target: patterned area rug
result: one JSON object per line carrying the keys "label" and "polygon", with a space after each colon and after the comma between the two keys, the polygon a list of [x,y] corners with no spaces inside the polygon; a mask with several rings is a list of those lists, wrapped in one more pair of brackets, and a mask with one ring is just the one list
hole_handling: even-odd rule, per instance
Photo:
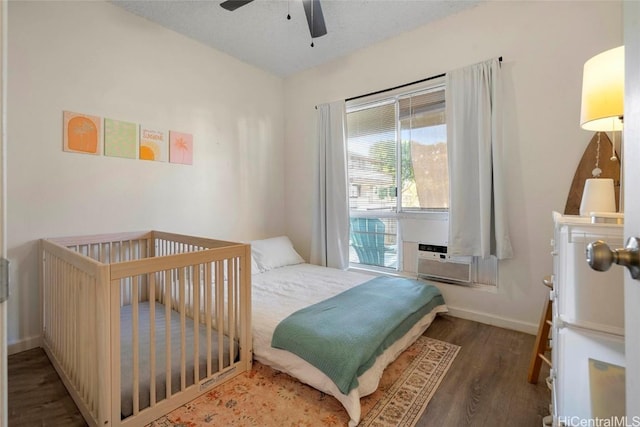
{"label": "patterned area rug", "polygon": [[[150,424],[149,427],[236,426],[347,426],[349,419],[346,411],[336,399],[299,382],[288,375],[274,370],[259,363],[254,363],[252,370],[225,383]],[[384,371],[378,390],[372,394],[361,399],[363,417],[359,425],[373,427],[414,426],[461,348],[455,345],[422,336]]]}

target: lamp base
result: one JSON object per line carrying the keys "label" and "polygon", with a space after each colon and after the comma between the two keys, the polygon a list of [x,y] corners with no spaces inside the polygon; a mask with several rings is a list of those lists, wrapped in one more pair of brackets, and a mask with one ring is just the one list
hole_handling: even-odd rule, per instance
{"label": "lamp base", "polygon": [[[598,135],[594,134],[586,148],[580,161],[574,173],[574,176],[567,197],[564,212],[565,215],[580,215],[580,208],[586,179],[593,178],[592,173],[595,163],[597,151],[597,143]],[[605,131],[601,133],[601,150],[603,151],[599,167],[603,170],[599,178],[612,178],[614,181],[615,200],[618,201],[621,180],[620,165],[621,154],[619,151],[618,160],[614,161],[607,160],[611,153],[609,150],[603,150],[602,147],[609,147],[611,142]],[[617,207],[617,209],[611,209],[612,212],[619,211],[623,211],[622,207]],[[605,209],[590,209],[593,211],[603,212]]]}
{"label": "lamp base", "polygon": [[613,178],[592,178],[585,181],[583,194],[580,206],[580,216],[589,216],[591,212],[616,212],[615,194]]}
{"label": "lamp base", "polygon": [[624,224],[624,213],[600,212],[590,212],[591,223],[606,224]]}

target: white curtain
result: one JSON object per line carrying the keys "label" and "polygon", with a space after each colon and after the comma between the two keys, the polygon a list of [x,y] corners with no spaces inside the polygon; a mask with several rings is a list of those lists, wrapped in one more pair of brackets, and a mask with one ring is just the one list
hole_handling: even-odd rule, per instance
{"label": "white curtain", "polygon": [[343,269],[349,268],[349,218],[346,150],[345,133],[345,101],[338,101],[330,104],[325,104],[317,106],[318,148],[317,154],[318,164],[316,175],[311,255],[311,263],[319,265]]}
{"label": "white curtain", "polygon": [[446,73],[447,140],[450,182],[449,233],[448,252],[453,255],[469,255],[483,257],[494,255],[499,259],[511,258],[512,250],[508,230],[504,192],[504,184],[501,89],[501,66],[498,58]]}

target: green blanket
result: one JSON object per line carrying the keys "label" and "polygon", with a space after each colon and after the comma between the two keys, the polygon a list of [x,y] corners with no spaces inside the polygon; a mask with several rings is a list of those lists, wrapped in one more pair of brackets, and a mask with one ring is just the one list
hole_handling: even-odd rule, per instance
{"label": "green blanket", "polygon": [[358,377],[374,364],[376,358],[408,331],[418,321],[436,307],[444,304],[444,299],[436,287],[421,281],[381,276],[359,285],[329,299],[297,311],[285,319],[276,327],[272,340],[272,347],[286,350],[297,355],[317,368],[333,380],[343,394],[347,394],[358,385]]}

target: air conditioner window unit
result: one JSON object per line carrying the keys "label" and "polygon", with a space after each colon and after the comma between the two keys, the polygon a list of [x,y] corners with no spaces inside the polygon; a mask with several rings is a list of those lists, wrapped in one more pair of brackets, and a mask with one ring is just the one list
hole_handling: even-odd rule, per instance
{"label": "air conditioner window unit", "polygon": [[473,259],[469,256],[452,256],[447,254],[447,246],[437,245],[425,243],[418,243],[418,249],[417,272],[419,277],[440,281],[454,283],[471,283],[471,267]]}

